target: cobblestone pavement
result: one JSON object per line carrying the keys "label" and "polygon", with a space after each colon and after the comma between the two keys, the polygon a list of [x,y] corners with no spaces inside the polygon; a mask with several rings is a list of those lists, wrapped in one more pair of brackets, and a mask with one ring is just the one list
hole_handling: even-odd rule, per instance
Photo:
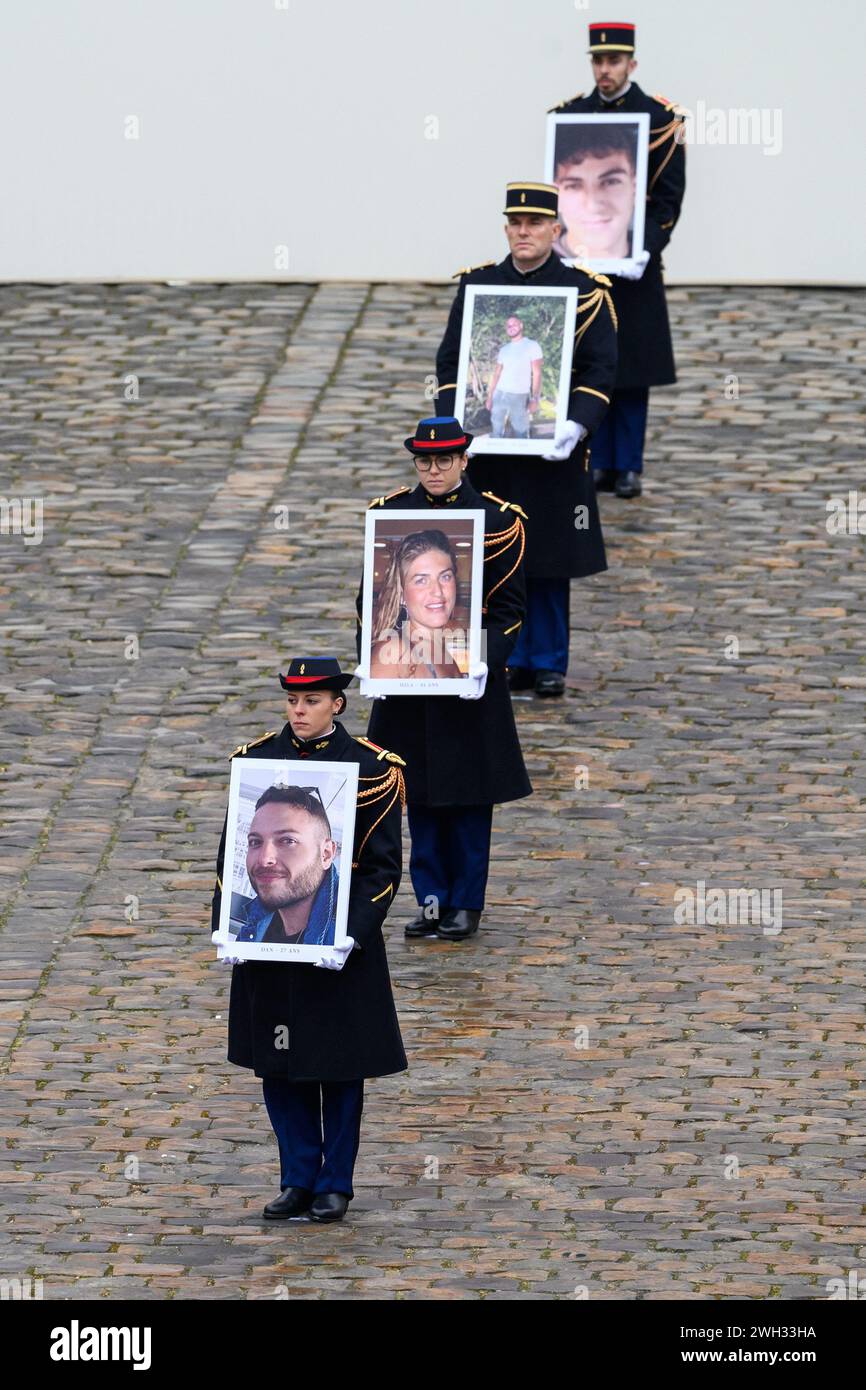
{"label": "cobblestone pavement", "polygon": [[[452,291],[444,286],[0,287],[4,358],[0,451],[3,497],[45,497],[43,543],[0,534],[2,916],[2,1276],[43,1278],[45,1298],[575,1298],[826,1298],[826,1281],[866,1267],[863,970],[866,963],[863,734],[866,577],[863,536],[827,534],[826,502],[862,485],[866,296],[841,291],[681,289],[671,292],[681,382],[653,397],[647,492],[639,503],[603,498],[611,571],[575,587],[570,693],[562,703],[516,702],[536,797],[498,812],[487,929],[468,946],[403,942],[406,884],[387,931],[410,1072],[369,1086],[355,1202],[343,1227],[267,1227],[258,1212],[277,1189],[275,1150],[255,1078],[225,1062],[228,971],[215,963],[206,923],[231,748],[282,721],[275,671],[290,652],[319,646],[352,659],[352,611],[366,500],[408,475],[400,440],[424,409],[423,388]],[[782,889],[784,923],[678,921],[676,889]],[[363,709],[354,696],[348,726],[361,733]]]}

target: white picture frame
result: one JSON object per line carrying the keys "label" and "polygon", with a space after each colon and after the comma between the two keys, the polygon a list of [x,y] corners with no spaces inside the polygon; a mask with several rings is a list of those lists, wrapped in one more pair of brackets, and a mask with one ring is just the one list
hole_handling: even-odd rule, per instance
{"label": "white picture frame", "polygon": [[[559,188],[559,214],[564,233],[556,246],[557,253],[567,262],[586,265],[595,273],[618,274],[635,266],[644,249],[650,117],[646,112],[612,113],[550,114],[547,119],[545,165],[545,179]],[[563,163],[571,147],[602,148],[584,173],[580,162],[573,165],[573,177],[568,178]],[[614,133],[610,136],[619,153],[603,152],[606,128]],[[624,237],[628,245],[628,254],[610,254],[612,244],[622,243]],[[578,217],[596,214],[594,225],[577,221]],[[633,184],[627,179],[627,167],[633,162]],[[626,202],[631,201],[631,217],[626,221]],[[571,228],[569,224],[570,209],[574,209]],[[620,164],[626,163],[625,177]],[[599,212],[608,214],[598,219]]]}
{"label": "white picture frame", "polygon": [[[552,449],[555,437],[562,432],[568,418],[573,350],[577,308],[577,288],[564,286],[470,285],[465,290],[455,410],[465,429],[474,435],[471,447],[473,454],[509,454],[541,456]],[[534,412],[531,408],[533,354],[541,350],[541,395]],[[505,391],[498,385],[499,380],[523,387],[529,370],[530,394]],[[516,363],[504,359],[521,341],[526,349]],[[512,336],[515,321],[522,325],[519,339]]]}
{"label": "white picture frame", "polygon": [[[361,694],[367,698],[379,695],[460,695],[479,683],[469,672],[483,659],[482,598],[485,524],[482,510],[444,508],[428,512],[405,509],[372,509],[366,515],[361,644]],[[420,623],[413,628],[416,613],[432,595],[437,626]],[[442,532],[449,546],[445,561],[435,558],[442,545],[424,545],[425,535]],[[414,599],[407,605],[404,583],[416,580]],[[442,670],[452,664],[460,674],[446,675]],[[444,576],[453,569],[453,588]]]}
{"label": "white picture frame", "polygon": [[[359,768],[357,763],[255,758],[232,759],[219,925],[212,935],[219,960],[227,956],[243,960],[312,963],[322,958],[340,959],[335,948],[346,945]],[[264,804],[257,831],[253,831],[257,802],[270,788],[282,792],[298,787],[309,794],[313,814],[296,802],[275,799]],[[279,903],[282,889],[291,893],[292,878],[303,888],[320,868],[323,874],[316,890],[284,905]],[[297,941],[279,939],[279,931],[301,923],[305,936]],[[289,915],[288,926],[280,911],[283,905]],[[319,801],[326,825],[314,805]],[[334,850],[326,848],[326,830]],[[259,862],[249,859],[258,850]],[[309,898],[309,909],[304,920],[305,904]],[[272,880],[266,888],[264,873]]]}

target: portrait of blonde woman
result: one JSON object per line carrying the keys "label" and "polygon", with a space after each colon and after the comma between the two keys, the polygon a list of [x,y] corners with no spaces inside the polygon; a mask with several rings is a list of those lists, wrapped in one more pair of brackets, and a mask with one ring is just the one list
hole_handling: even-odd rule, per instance
{"label": "portrait of blonde woman", "polygon": [[452,646],[455,641],[462,647],[466,641],[463,629],[456,630],[453,621],[459,589],[457,556],[453,543],[442,529],[427,529],[409,534],[394,547],[374,603],[370,674],[372,678],[414,679],[437,678],[459,678],[464,674],[453,657]]}

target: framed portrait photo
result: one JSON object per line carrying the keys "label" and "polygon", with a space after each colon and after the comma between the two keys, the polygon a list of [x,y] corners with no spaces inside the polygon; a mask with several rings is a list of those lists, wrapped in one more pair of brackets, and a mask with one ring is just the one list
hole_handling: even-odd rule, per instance
{"label": "framed portrait photo", "polygon": [[255,961],[314,962],[346,942],[359,765],[353,763],[303,762],[283,759],[239,758],[232,760],[220,920],[213,937],[219,959],[228,956]]}
{"label": "framed portrait photo", "polygon": [[644,250],[644,235],[650,118],[648,113],[562,115],[554,113],[547,118],[546,179],[559,190],[559,213],[564,232],[554,248],[561,258],[586,264],[594,272],[615,274],[629,268]]}
{"label": "framed portrait photo", "polygon": [[478,679],[470,671],[482,658],[482,596],[484,545],[484,515],[482,511],[441,509],[427,513],[397,509],[367,511],[366,522],[361,649],[361,667],[370,673],[361,679],[361,695],[461,695]]}
{"label": "framed portrait photo", "polygon": [[541,455],[550,450],[557,433],[564,427],[568,411],[577,301],[577,288],[537,286],[523,290],[508,286],[467,286],[465,296],[455,410],[465,429],[473,433],[472,453]]}

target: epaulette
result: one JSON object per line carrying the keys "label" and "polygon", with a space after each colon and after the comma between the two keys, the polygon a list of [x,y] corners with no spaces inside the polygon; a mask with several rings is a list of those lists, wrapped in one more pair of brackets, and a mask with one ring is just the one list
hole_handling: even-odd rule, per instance
{"label": "epaulette", "polygon": [[388,762],[403,767],[407,766],[405,761],[396,754],[387,750],[383,749],[365,737],[360,736],[356,736],[356,741],[371,750],[377,753],[379,762],[383,759]]}
{"label": "epaulette", "polygon": [[654,94],[653,99],[662,105],[666,111],[669,111],[678,116],[685,116],[687,110],[677,103],[670,101],[667,97],[660,94]]}
{"label": "epaulette", "polygon": [[499,505],[501,511],[508,509],[513,511],[524,519],[528,520],[528,517],[522,507],[517,504],[503,500],[491,492],[486,491],[481,495]]}
{"label": "epaulette", "polygon": [[460,278],[464,275],[469,274],[477,270],[484,269],[497,264],[496,260],[489,260],[489,261],[472,266],[463,267],[450,278]]}
{"label": "epaulette", "polygon": [[582,92],[564,100],[554,107],[548,109],[549,114],[560,110],[574,101],[582,99],[584,95]]}
{"label": "epaulette", "polygon": [[581,271],[585,274],[592,280],[605,288],[610,288],[612,283],[609,277],[593,271],[585,264],[577,261],[572,261],[572,267]]}
{"label": "epaulette", "polygon": [[239,746],[230,754],[230,759],[240,755],[246,755],[249,750],[256,747],[272,738],[276,736],[277,731],[270,731],[259,738]]}
{"label": "epaulette", "polygon": [[407,485],[404,486],[392,493],[374,499],[368,504],[368,509],[383,506],[385,502],[393,498],[413,490]]}

